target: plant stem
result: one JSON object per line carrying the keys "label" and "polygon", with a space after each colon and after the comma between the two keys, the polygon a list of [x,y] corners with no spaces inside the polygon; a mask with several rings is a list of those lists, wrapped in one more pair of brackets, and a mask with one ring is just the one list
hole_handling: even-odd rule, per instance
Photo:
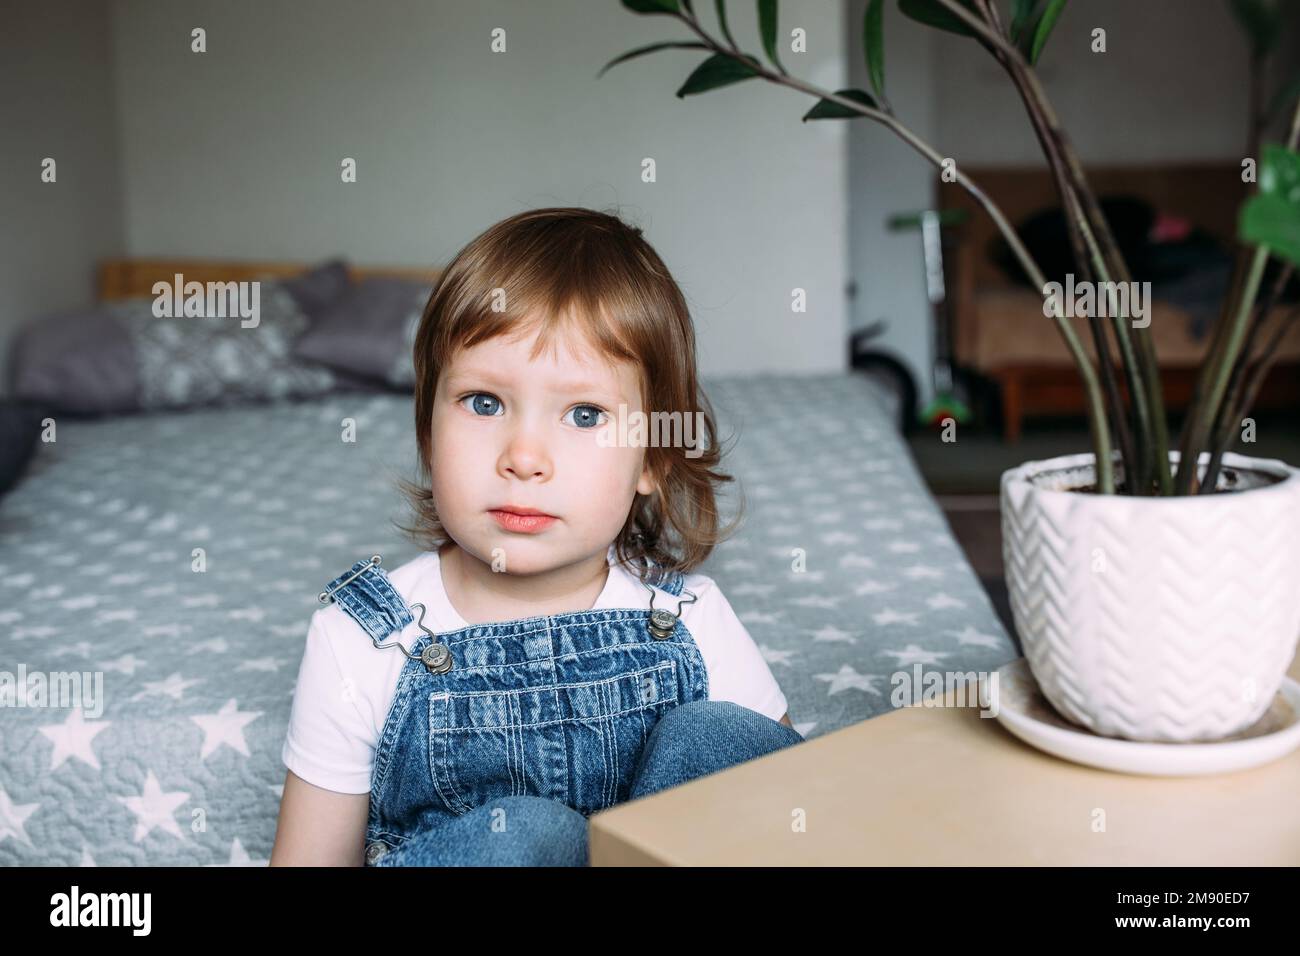
{"label": "plant stem", "polygon": [[[1083,379],[1088,406],[1096,465],[1097,491],[1102,494],[1114,494],[1114,474],[1109,427],[1096,372],[1062,310],[1057,308],[1054,318]],[[771,82],[793,88],[839,105],[881,123],[938,168],[943,169],[943,156],[894,116],[869,107],[858,101],[823,90],[790,76],[774,73],[750,61],[755,74]],[[990,216],[1007,241],[1022,268],[1040,290],[1046,286],[1045,278],[1003,213],[973,181],[958,169],[955,173],[957,182],[964,187]],[[725,50],[701,28],[693,13],[687,10],[675,14],[716,53],[741,58],[737,52]]]}
{"label": "plant stem", "polygon": [[[1002,35],[996,11],[990,0],[980,0],[988,24],[955,0],[937,1],[972,28],[983,44],[1000,60],[1018,89],[1056,179],[1058,192],[1067,208],[1067,222],[1086,238],[1099,281],[1109,282],[1111,275],[1124,283],[1132,281],[1107,222],[1091,190],[1074,149],[1031,66],[1026,63],[1019,50]],[[1167,425],[1154,349],[1145,328],[1135,329],[1139,354],[1135,355],[1122,317],[1114,317],[1117,344],[1120,349],[1135,416],[1136,437],[1135,464],[1127,473],[1134,493],[1148,494],[1150,468],[1154,465],[1162,495],[1171,493],[1172,487],[1169,465]],[[1070,203],[1071,192],[1076,205]],[[1076,251],[1076,260],[1083,261]]]}
{"label": "plant stem", "polygon": [[[1293,268],[1289,265],[1280,271],[1268,292],[1257,306],[1239,357],[1233,368],[1228,387],[1227,394],[1212,432],[1214,438],[1211,458],[1201,485],[1201,492],[1216,486],[1222,458],[1241,419],[1248,413],[1263,379],[1275,359],[1278,346],[1294,312],[1282,320],[1257,360],[1251,363],[1255,339],[1265,325],[1293,272]],[[1251,374],[1247,374],[1247,364],[1251,364]]]}
{"label": "plant stem", "polygon": [[[1224,348],[1218,353],[1209,355],[1205,373],[1210,387],[1206,393],[1205,409],[1217,411],[1225,392],[1229,373],[1239,351],[1246,332],[1246,321],[1259,286],[1268,256],[1268,248],[1260,246],[1255,249],[1232,324],[1229,328]],[[1212,423],[1218,416],[1205,414],[1190,422],[1187,434],[1187,446],[1195,458],[1180,457],[1177,485],[1181,494],[1190,494],[1201,450],[1207,441]]]}
{"label": "plant stem", "polygon": [[[1259,280],[1268,254],[1266,247],[1256,247],[1251,258],[1250,272],[1244,281],[1239,270],[1234,270],[1232,289],[1225,302],[1195,388],[1192,405],[1180,440],[1180,461],[1198,460],[1204,443],[1212,437],[1222,437],[1222,430],[1218,423],[1229,421],[1219,404],[1226,389],[1214,387],[1224,376],[1224,353],[1231,350],[1231,356],[1227,358],[1227,369],[1231,370],[1239,352],[1231,347],[1234,340],[1239,344],[1241,331],[1238,326],[1243,313],[1248,313],[1258,290]],[[1176,487],[1176,494],[1192,494],[1196,471],[1194,467],[1180,470]],[[1300,138],[1300,98],[1295,106],[1286,143],[1288,149],[1294,150]],[[1230,323],[1229,318],[1233,306],[1229,304],[1234,302],[1238,321]]]}

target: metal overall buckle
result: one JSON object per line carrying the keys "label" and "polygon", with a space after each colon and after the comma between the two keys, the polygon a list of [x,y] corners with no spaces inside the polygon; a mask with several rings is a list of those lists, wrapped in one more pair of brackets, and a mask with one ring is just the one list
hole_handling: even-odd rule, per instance
{"label": "metal overall buckle", "polygon": [[658,640],[665,640],[671,638],[679,621],[682,607],[688,604],[693,603],[698,599],[694,593],[688,590],[684,593],[691,594],[690,600],[679,601],[676,613],[663,608],[656,609],[654,606],[655,590],[649,583],[643,580],[643,584],[650,592],[651,596],[648,629],[652,637]]}
{"label": "metal overall buckle", "polygon": [[[409,660],[420,660],[431,674],[442,674],[447,672],[454,666],[449,647],[438,640],[436,636],[423,622],[427,609],[423,603],[416,602],[407,606],[411,609],[420,608],[420,613],[416,622],[418,627],[431,638],[431,643],[418,655],[411,654],[397,641],[382,645],[379,640],[371,636],[372,644],[378,649],[398,648]],[[369,564],[345,578],[337,587],[320,592],[317,599],[322,605],[334,602],[334,594],[349,584],[357,577],[366,571],[379,566],[383,558],[377,554],[371,556]]]}

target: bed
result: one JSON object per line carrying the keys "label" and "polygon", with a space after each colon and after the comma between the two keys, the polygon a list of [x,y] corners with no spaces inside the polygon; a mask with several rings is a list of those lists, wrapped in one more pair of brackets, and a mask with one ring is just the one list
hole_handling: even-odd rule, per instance
{"label": "bed", "polygon": [[[0,500],[0,670],[103,674],[103,710],[97,721],[73,708],[0,706],[0,865],[265,865],[270,854],[285,771],[279,758],[307,624],[321,588],[360,557],[381,553],[386,568],[400,565],[418,552],[392,525],[404,512],[393,480],[413,472],[412,398],[401,393],[347,392],[306,400],[60,422],[57,442],[43,447],[18,485]],[[887,397],[869,378],[844,374],[704,378],[725,440],[738,439],[726,465],[745,487],[747,523],[700,569],[717,580],[766,656],[785,693],[794,726],[809,739],[892,710],[890,674],[912,670],[989,671],[1019,656],[892,426]],[[356,419],[357,442],[338,440],[343,418]]]}

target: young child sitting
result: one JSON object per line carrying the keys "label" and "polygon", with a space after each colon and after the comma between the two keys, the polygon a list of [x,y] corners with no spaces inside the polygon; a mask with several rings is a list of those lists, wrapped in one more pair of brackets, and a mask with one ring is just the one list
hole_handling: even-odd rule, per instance
{"label": "young child sitting", "polygon": [[[698,384],[692,321],[679,288],[641,232],[613,216],[579,207],[526,211],[494,225],[467,245],[441,275],[425,308],[415,342],[415,432],[421,480],[405,486],[417,518],[406,530],[427,550],[389,573],[365,559],[333,579],[310,623],[283,754],[287,774],[271,865],[586,865],[587,815],[802,741],[789,722],[786,699],[756,645],[713,580],[694,571],[739,522],[720,529],[714,486],[733,479],[720,472],[713,413]],[[700,422],[693,441],[619,441],[648,431],[626,426],[636,420]]]}

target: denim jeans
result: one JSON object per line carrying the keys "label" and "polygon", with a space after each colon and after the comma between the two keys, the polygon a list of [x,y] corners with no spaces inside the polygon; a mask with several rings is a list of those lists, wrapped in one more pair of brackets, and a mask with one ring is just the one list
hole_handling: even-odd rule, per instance
{"label": "denim jeans", "polygon": [[[383,856],[375,866],[583,866],[588,864],[588,818],[555,798],[533,795],[502,796],[459,816],[446,818],[407,840],[401,847]],[[796,731],[768,717],[734,703],[704,700],[683,704],[663,715],[650,733],[635,772],[629,799],[636,799],[804,741]]]}

